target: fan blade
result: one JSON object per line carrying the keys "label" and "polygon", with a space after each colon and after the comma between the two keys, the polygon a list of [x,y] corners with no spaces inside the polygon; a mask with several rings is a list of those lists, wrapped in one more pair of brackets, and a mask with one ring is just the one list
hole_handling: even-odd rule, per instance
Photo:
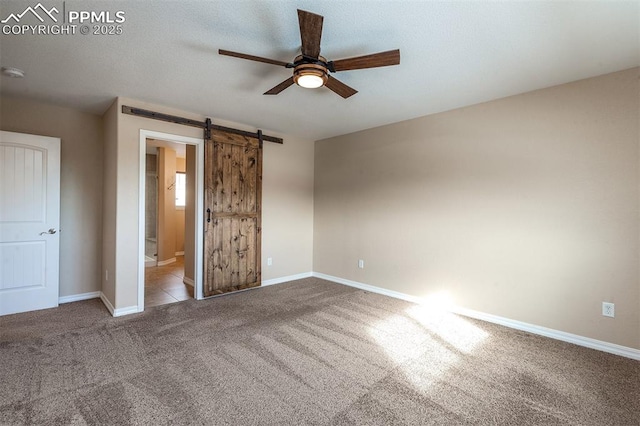
{"label": "fan blade", "polygon": [[323,16],[298,9],[298,14],[300,31],[302,46],[301,51],[303,56],[312,57],[310,58],[318,59],[320,52],[320,45],[322,32]]}
{"label": "fan blade", "polygon": [[357,93],[357,90],[354,89],[341,82],[335,78],[328,76],[328,79],[325,85],[328,88],[345,99]]}
{"label": "fan blade", "polygon": [[295,83],[293,77],[290,77],[290,78],[286,80],[264,93],[264,95],[276,95],[278,94]]}
{"label": "fan blade", "polygon": [[399,49],[389,51],[366,55],[358,57],[347,58],[329,62],[329,67],[333,72],[342,71],[360,69],[398,65],[400,62],[400,53]]}
{"label": "fan blade", "polygon": [[274,65],[287,67],[289,64],[286,62],[265,58],[246,54],[230,51],[219,49],[219,54],[238,58],[250,60],[265,63]]}

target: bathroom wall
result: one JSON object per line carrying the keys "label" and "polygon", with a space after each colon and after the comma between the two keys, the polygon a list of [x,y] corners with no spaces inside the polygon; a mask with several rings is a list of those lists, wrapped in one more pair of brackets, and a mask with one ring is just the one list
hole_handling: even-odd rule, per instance
{"label": "bathroom wall", "polygon": [[157,180],[158,176],[157,171],[157,155],[153,154],[146,154],[146,170],[145,193],[145,257],[155,260],[157,255],[157,217],[158,195]]}
{"label": "bathroom wall", "polygon": [[[185,250],[185,207],[175,207],[175,224],[174,222],[176,244],[175,247],[175,251],[176,255],[183,255]],[[176,172],[186,173],[186,158],[176,158]],[[189,200],[192,202],[194,200]]]}
{"label": "bathroom wall", "polygon": [[173,149],[162,147],[158,147],[158,182],[159,186],[158,195],[158,251],[157,249],[158,256],[157,260],[159,265],[170,263],[175,260],[176,235],[175,222],[176,222],[175,195],[176,153]]}

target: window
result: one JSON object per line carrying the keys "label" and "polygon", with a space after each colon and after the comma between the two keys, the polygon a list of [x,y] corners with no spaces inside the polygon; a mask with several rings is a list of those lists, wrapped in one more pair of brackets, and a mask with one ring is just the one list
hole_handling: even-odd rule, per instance
{"label": "window", "polygon": [[176,175],[175,188],[176,192],[176,204],[175,202],[176,207],[184,207],[186,204],[186,174],[183,172],[177,172]]}

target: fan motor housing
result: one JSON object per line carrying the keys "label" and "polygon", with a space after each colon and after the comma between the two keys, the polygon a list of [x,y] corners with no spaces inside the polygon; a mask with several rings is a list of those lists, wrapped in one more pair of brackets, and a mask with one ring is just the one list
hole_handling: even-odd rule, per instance
{"label": "fan motor housing", "polygon": [[317,60],[310,59],[300,55],[295,58],[294,63],[295,64],[294,68],[293,77],[296,84],[298,84],[298,79],[304,75],[313,75],[322,79],[322,85],[326,84],[328,77],[328,69],[326,65],[326,59],[320,55]]}

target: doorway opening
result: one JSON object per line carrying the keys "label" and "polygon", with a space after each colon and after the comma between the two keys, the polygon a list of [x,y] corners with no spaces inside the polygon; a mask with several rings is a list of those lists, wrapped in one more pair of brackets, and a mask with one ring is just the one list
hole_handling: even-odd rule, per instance
{"label": "doorway opening", "polygon": [[203,152],[204,141],[199,139],[140,130],[140,214],[138,302],[138,310],[142,311],[146,308],[194,298],[202,299],[202,216],[196,213],[202,210]]}
{"label": "doorway opening", "polygon": [[[194,297],[193,280],[189,273],[194,268],[186,268],[184,263],[186,226],[185,221],[186,200],[187,148],[193,146],[162,140],[146,138],[145,201],[145,308],[186,300]],[[189,170],[189,175],[194,176],[193,170]],[[192,197],[189,197],[189,203],[193,203]]]}

